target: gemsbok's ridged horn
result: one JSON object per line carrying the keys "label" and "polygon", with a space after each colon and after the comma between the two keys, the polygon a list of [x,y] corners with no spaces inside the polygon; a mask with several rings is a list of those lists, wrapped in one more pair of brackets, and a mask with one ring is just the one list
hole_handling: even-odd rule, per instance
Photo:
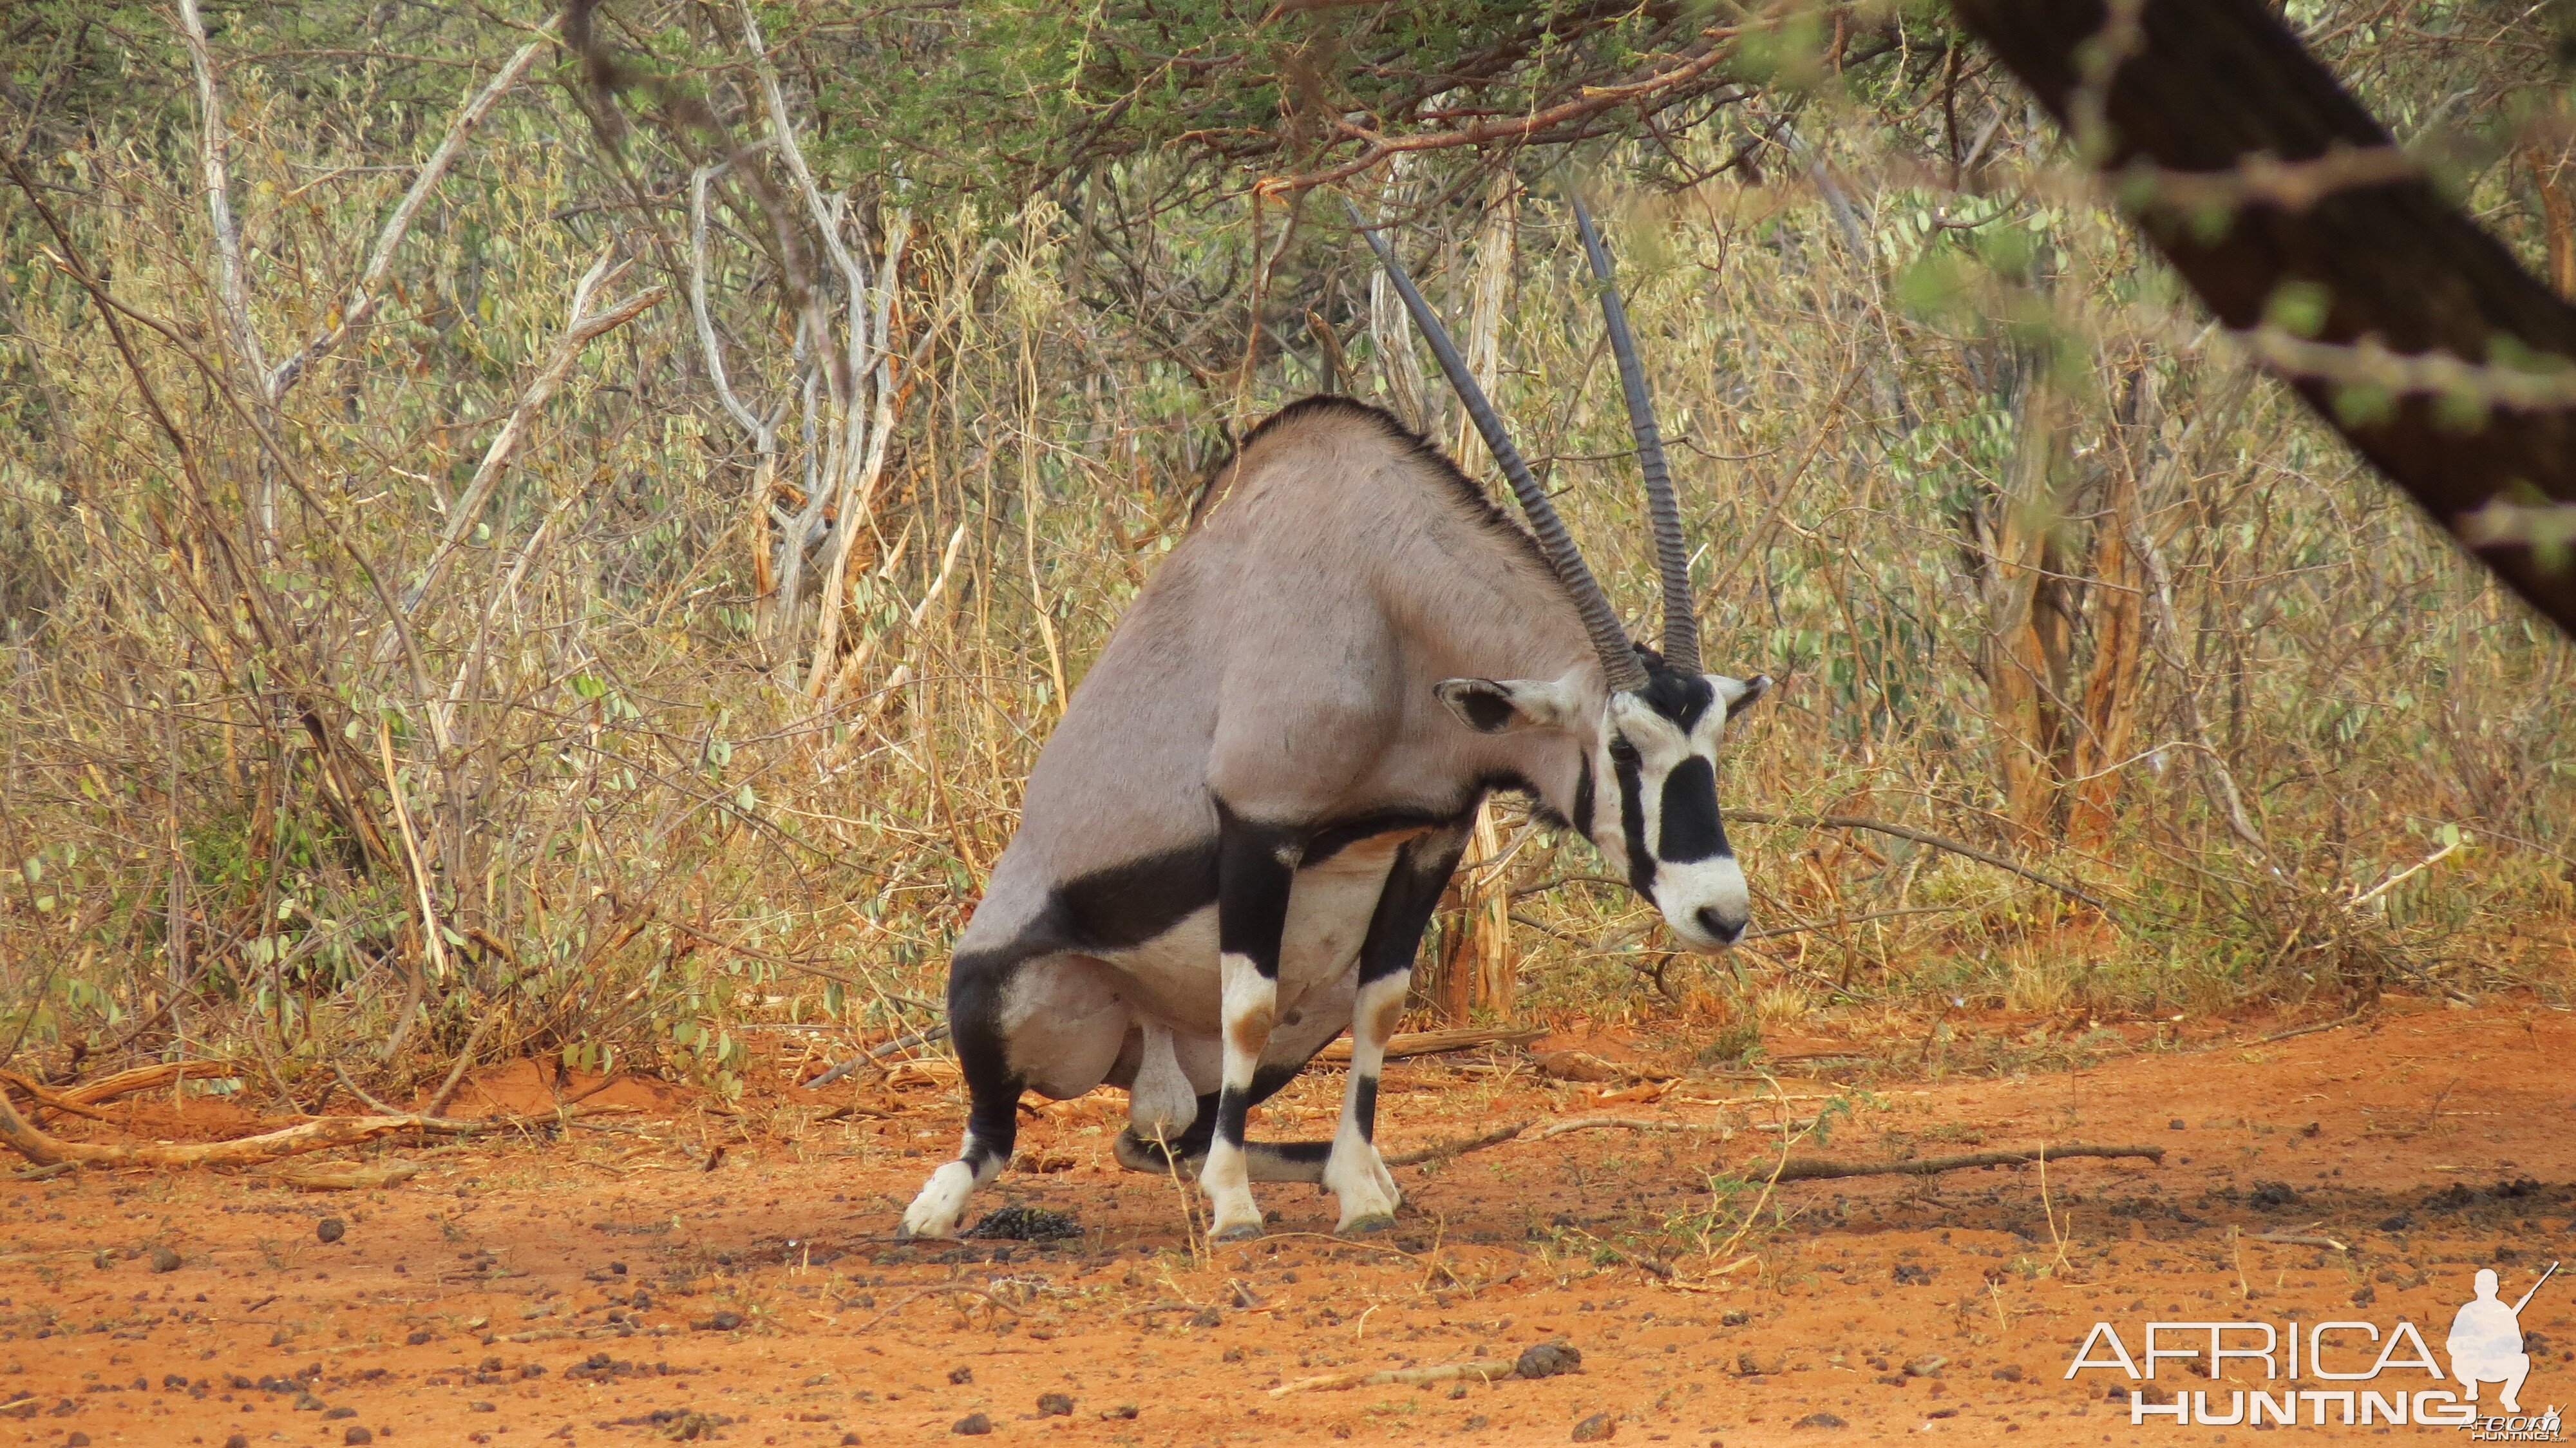
{"label": "gemsbok's ridged horn", "polygon": [[1646,492],[1663,598],[1662,650],[1665,666],[1684,673],[1700,673],[1700,649],[1688,569],[1688,551],[1653,408],[1633,336],[1615,282],[1611,259],[1580,198],[1567,192],[1597,288],[1636,443]]}
{"label": "gemsbok's ridged horn", "polygon": [[1649,682],[1644,666],[1600,587],[1543,490],[1539,486],[1444,327],[1425,301],[1388,243],[1366,219],[1355,202],[1345,197],[1355,226],[1368,241],[1513,490],[1552,569],[1572,597],[1603,666],[1609,688],[1627,693],[1642,689]]}

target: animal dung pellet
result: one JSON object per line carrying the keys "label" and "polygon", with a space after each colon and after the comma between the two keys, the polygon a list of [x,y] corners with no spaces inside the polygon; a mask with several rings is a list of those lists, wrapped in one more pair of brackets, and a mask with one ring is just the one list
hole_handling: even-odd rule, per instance
{"label": "animal dung pellet", "polygon": [[1582,1360],[1580,1351],[1564,1343],[1548,1342],[1534,1345],[1523,1350],[1515,1364],[1515,1375],[1525,1379],[1536,1379],[1578,1371]]}
{"label": "animal dung pellet", "polygon": [[960,1235],[966,1238],[1049,1241],[1079,1238],[1083,1232],[1077,1220],[1068,1213],[1017,1205],[995,1209]]}

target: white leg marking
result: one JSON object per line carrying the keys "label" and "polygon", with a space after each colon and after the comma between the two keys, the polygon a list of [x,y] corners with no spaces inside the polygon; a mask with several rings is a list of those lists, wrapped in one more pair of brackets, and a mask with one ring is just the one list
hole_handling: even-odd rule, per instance
{"label": "white leg marking", "polygon": [[[1261,1054],[1266,1046],[1276,1011],[1276,981],[1263,976],[1248,956],[1230,953],[1221,957],[1222,1013],[1224,1020],[1223,1089],[1248,1094]],[[1263,1228],[1262,1216],[1250,1190],[1247,1159],[1239,1144],[1225,1139],[1224,1122],[1220,1121],[1199,1179],[1211,1202],[1211,1239],[1230,1240],[1259,1235]]]}
{"label": "white leg marking", "polygon": [[970,1129],[961,1147],[960,1158],[943,1164],[930,1177],[906,1211],[899,1232],[899,1237],[946,1239],[956,1236],[956,1227],[971,1193],[997,1175],[1004,1163],[1000,1156],[988,1149],[980,1151]]}
{"label": "white leg marking", "polygon": [[1336,1196],[1341,1211],[1337,1231],[1372,1230],[1393,1225],[1393,1215],[1402,1198],[1373,1143],[1362,1135],[1358,1114],[1363,1090],[1373,1090],[1381,1074],[1385,1044],[1400,1013],[1410,976],[1398,973],[1361,987],[1353,1006],[1353,1056],[1340,1120],[1324,1172],[1324,1186]]}
{"label": "white leg marking", "polygon": [[963,1161],[950,1161],[937,1169],[923,1187],[903,1217],[900,1233],[903,1238],[949,1239],[955,1237],[957,1225],[970,1194],[978,1184],[973,1170]]}

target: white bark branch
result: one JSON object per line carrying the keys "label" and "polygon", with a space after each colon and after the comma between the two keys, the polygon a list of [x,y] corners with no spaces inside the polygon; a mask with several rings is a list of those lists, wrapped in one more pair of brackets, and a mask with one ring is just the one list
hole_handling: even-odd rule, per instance
{"label": "white bark branch", "polygon": [[731,385],[722,347],[709,306],[707,288],[707,259],[709,224],[708,191],[711,182],[733,164],[733,159],[699,169],[693,174],[691,197],[690,299],[692,315],[705,364],[720,402],[765,457],[775,451],[775,428],[766,424],[741,401]]}
{"label": "white bark branch", "polygon": [[470,137],[500,98],[520,80],[546,41],[538,39],[521,47],[483,90],[471,97],[458,113],[437,148],[423,164],[412,185],[385,222],[358,279],[337,317],[296,353],[280,362],[265,378],[266,392],[272,401],[282,398],[305,374],[311,365],[348,335],[365,326],[381,300],[381,289],[395,254],[416,217]]}
{"label": "white bark branch", "polygon": [[178,0],[178,12],[197,87],[201,114],[200,143],[201,174],[217,252],[221,298],[239,366],[255,378],[265,369],[250,321],[247,277],[238,223],[229,202],[228,163],[229,137],[205,28],[195,0]]}
{"label": "white bark branch", "polygon": [[[862,299],[868,290],[864,266],[839,239],[839,216],[824,199],[806,163],[787,112],[782,91],[749,0],[740,3],[747,45],[751,51],[778,147],[831,261],[844,277],[853,323],[850,349],[845,355],[846,373],[830,378],[841,400],[856,414],[852,393],[871,364],[868,354],[874,345],[863,329]],[[856,441],[855,419],[851,440]]]}
{"label": "white bark branch", "polygon": [[609,276],[609,254],[604,252],[576,287],[565,331],[549,359],[525,391],[489,446],[469,486],[453,508],[438,545],[402,601],[403,612],[413,614],[438,587],[455,552],[469,534],[537,416],[566,379],[584,347],[634,318],[666,297],[666,289],[656,285],[595,315],[588,310],[591,293]]}
{"label": "white bark branch", "polygon": [[[866,445],[862,460],[844,485],[825,567],[817,641],[803,690],[810,696],[819,696],[832,675],[840,628],[840,607],[846,584],[846,561],[881,480],[894,422],[894,389],[889,351],[876,350],[873,369],[873,406],[867,420]],[[909,213],[897,210],[891,219],[875,306],[877,333],[883,337],[890,326],[893,293],[910,230]],[[851,309],[854,319],[860,316],[865,297],[853,297]]]}

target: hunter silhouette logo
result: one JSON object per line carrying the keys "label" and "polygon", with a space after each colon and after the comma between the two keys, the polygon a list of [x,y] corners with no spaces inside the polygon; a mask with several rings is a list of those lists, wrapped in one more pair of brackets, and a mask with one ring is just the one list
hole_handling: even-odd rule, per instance
{"label": "hunter silhouette logo", "polygon": [[2501,1383],[2500,1403],[2507,1413],[2520,1413],[2518,1394],[2530,1371],[2531,1360],[2524,1346],[2519,1320],[2520,1311],[2559,1268],[2554,1261],[2544,1276],[2508,1308],[2498,1299],[2498,1273],[2484,1268],[2475,1275],[2475,1299],[2458,1309],[2446,1342],[2455,1375],[2470,1403],[2478,1402],[2481,1383]]}
{"label": "hunter silhouette logo", "polygon": [[[2519,1316],[2560,1267],[2554,1263],[2510,1304],[2501,1298],[2498,1273],[2480,1269],[2473,1278],[2474,1296],[2454,1312],[2444,1346],[2449,1372],[2414,1322],[2401,1320],[2389,1327],[2357,1320],[2149,1322],[2128,1342],[2111,1322],[2095,1322],[2065,1370],[2067,1380],[2091,1370],[2111,1370],[2140,1385],[2129,1390],[2130,1424],[2276,1427],[2385,1424],[2467,1429],[2473,1442],[2562,1442],[2560,1411],[2553,1405],[2526,1415],[2519,1398],[2533,1367]],[[2159,1379],[2203,1377],[2215,1387],[2227,1378],[2231,1359],[2241,1387],[2166,1391],[2145,1385]],[[2500,1413],[2482,1412],[2481,1390],[2492,1383]],[[2258,1363],[2260,1383],[2247,1382]]]}

